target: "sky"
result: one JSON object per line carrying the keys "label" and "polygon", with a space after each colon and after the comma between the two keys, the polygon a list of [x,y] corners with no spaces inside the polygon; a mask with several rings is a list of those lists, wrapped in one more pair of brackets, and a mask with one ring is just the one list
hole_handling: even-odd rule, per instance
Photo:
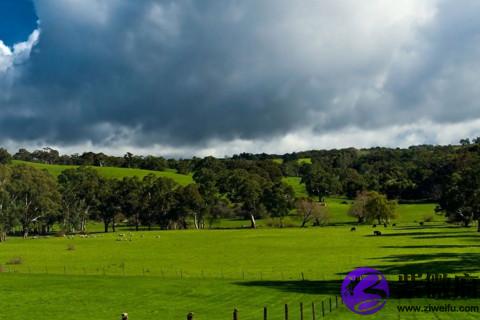
{"label": "sky", "polygon": [[456,144],[461,138],[480,136],[480,2],[476,0],[305,0],[301,1],[279,0],[152,0],[134,1],[110,0],[1,0],[0,6],[0,144],[13,151],[21,147],[34,148],[52,146],[65,153],[81,152],[89,150],[121,155],[126,152],[181,157],[214,155],[221,156],[244,152],[284,153],[303,150],[377,146],[404,147],[417,144]]}

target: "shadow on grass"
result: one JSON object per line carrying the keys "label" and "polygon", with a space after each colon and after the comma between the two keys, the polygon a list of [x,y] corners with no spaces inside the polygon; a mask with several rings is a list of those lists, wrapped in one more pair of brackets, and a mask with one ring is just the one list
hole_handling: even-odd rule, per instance
{"label": "shadow on grass", "polygon": [[446,235],[436,235],[416,236],[412,237],[412,239],[422,240],[422,239],[426,240],[427,239],[456,239],[469,240],[476,241],[480,240],[480,233],[478,234],[466,234]]}
{"label": "shadow on grass", "polygon": [[383,246],[380,248],[391,249],[445,249],[464,248],[476,248],[480,247],[480,245],[407,245],[405,246]]}
{"label": "shadow on grass", "polygon": [[346,221],[344,222],[337,222],[329,223],[328,226],[336,227],[343,226],[348,227],[355,226],[359,226],[358,222],[352,221]]}
{"label": "shadow on grass", "polygon": [[[425,236],[432,235],[443,235],[448,234],[457,235],[460,233],[456,232],[447,232],[437,231],[433,232],[433,231],[418,232],[414,232],[388,233],[388,231],[384,231],[381,229],[379,229],[380,233],[381,231],[382,233],[381,237],[389,237],[414,236],[420,236],[427,235]],[[374,237],[374,235],[365,235],[365,237]],[[376,229],[373,229],[372,231],[372,232]]]}
{"label": "shadow on grass", "polygon": [[386,274],[390,274],[433,273],[462,274],[463,273],[475,273],[480,272],[480,253],[434,253],[432,254],[400,254],[377,258],[372,258],[390,264],[384,265],[380,265],[370,266]]}
{"label": "shadow on grass", "polygon": [[[465,297],[480,297],[480,280],[474,279],[469,282],[457,282],[453,275],[466,276],[480,272],[480,253],[446,253],[398,254],[372,259],[380,261],[385,264],[368,266],[378,270],[387,275],[395,275],[416,274],[419,280],[407,282],[389,281],[390,290],[392,298],[422,298],[439,299]],[[340,295],[340,291],[342,280],[328,280],[324,281],[260,281],[236,282],[237,285],[251,287],[263,287],[284,292],[291,292],[316,295]],[[419,248],[467,248],[473,246],[463,245],[420,245],[418,246],[387,246],[383,248],[406,248],[410,249]],[[433,283],[425,280],[427,274],[445,274],[449,275],[447,280]],[[343,277],[352,270],[336,274]],[[478,237],[474,235],[463,235],[462,237]],[[458,235],[450,237],[460,237]]]}
{"label": "shadow on grass", "polygon": [[[453,298],[463,297],[468,298],[474,298],[479,296],[479,290],[478,279],[472,286],[470,282],[468,292],[463,284],[457,284],[453,278],[447,281],[443,282],[428,282],[424,280],[412,282],[389,281],[390,297],[394,299],[406,298],[410,299],[415,298],[444,299],[448,297]],[[313,295],[341,296],[341,292],[342,280],[330,280],[328,281],[260,281],[238,282],[234,283],[240,286],[251,287],[262,287],[287,293],[297,293]]]}
{"label": "shadow on grass", "polygon": [[403,226],[393,227],[394,230],[400,230],[398,231],[405,230],[415,230],[434,229],[455,229],[467,231],[470,231],[471,228],[467,228],[458,226],[453,226],[442,224],[426,224],[423,226]]}

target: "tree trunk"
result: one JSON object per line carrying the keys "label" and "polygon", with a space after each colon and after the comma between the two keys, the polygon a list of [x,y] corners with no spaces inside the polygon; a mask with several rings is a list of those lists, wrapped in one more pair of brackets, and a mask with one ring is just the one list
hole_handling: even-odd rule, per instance
{"label": "tree trunk", "polygon": [[108,233],[109,226],[109,222],[104,220],[104,232],[107,233]]}
{"label": "tree trunk", "polygon": [[197,218],[197,214],[195,213],[193,214],[194,218],[194,224],[196,229],[198,230],[199,228],[198,220]]}
{"label": "tree trunk", "polygon": [[252,229],[256,229],[256,223],[254,214],[250,214],[251,226]]}
{"label": "tree trunk", "polygon": [[86,222],[85,218],[82,218],[80,224],[80,229],[82,233],[85,233],[86,231]]}
{"label": "tree trunk", "polygon": [[302,221],[301,228],[304,228],[307,223],[309,219],[306,217],[304,217]]}
{"label": "tree trunk", "polygon": [[23,229],[23,237],[24,239],[28,238],[29,230],[29,228],[25,226]]}
{"label": "tree trunk", "polygon": [[113,219],[112,220],[112,232],[116,232],[115,218]]}
{"label": "tree trunk", "polygon": [[480,219],[478,219],[477,222],[477,231],[480,232]]}

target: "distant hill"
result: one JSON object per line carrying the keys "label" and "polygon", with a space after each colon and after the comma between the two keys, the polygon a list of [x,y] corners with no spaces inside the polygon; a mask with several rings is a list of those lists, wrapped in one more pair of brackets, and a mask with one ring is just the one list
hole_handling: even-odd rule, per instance
{"label": "distant hill", "polygon": [[[122,168],[114,167],[91,167],[98,171],[101,176],[108,178],[114,178],[121,179],[125,177],[130,177],[135,176],[142,178],[149,174],[153,174],[162,177],[170,178],[181,185],[187,185],[194,182],[192,176],[180,174],[171,169],[168,169],[164,171],[155,171],[139,169]],[[64,170],[77,167],[73,165],[51,165],[47,164],[13,160],[11,164],[15,165],[24,164],[40,169],[45,169],[51,174],[56,177]]]}

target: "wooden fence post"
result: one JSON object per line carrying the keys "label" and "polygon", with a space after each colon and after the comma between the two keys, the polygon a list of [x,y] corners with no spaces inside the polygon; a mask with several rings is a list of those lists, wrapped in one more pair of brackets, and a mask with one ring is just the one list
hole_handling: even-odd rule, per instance
{"label": "wooden fence post", "polygon": [[303,320],[304,319],[303,304],[304,303],[300,302],[300,320]]}
{"label": "wooden fence post", "polygon": [[322,305],[321,303],[322,307],[322,317],[325,317],[324,305],[324,301],[322,299]]}
{"label": "wooden fence post", "polygon": [[233,312],[233,320],[238,320],[238,310],[235,308]]}
{"label": "wooden fence post", "polygon": [[267,308],[268,307],[264,306],[264,313],[263,311],[264,316],[264,320],[267,320]]}
{"label": "wooden fence post", "polygon": [[338,296],[335,296],[335,305],[337,309],[338,307]]}
{"label": "wooden fence post", "polygon": [[288,304],[285,304],[285,320],[288,320]]}
{"label": "wooden fence post", "polygon": [[188,312],[187,319],[188,320],[193,320],[194,315],[191,311],[189,314]]}
{"label": "wooden fence post", "polygon": [[312,320],[316,320],[315,309],[315,304],[316,303],[312,302]]}
{"label": "wooden fence post", "polygon": [[332,311],[332,300],[333,299],[329,298],[329,310],[330,314]]}

